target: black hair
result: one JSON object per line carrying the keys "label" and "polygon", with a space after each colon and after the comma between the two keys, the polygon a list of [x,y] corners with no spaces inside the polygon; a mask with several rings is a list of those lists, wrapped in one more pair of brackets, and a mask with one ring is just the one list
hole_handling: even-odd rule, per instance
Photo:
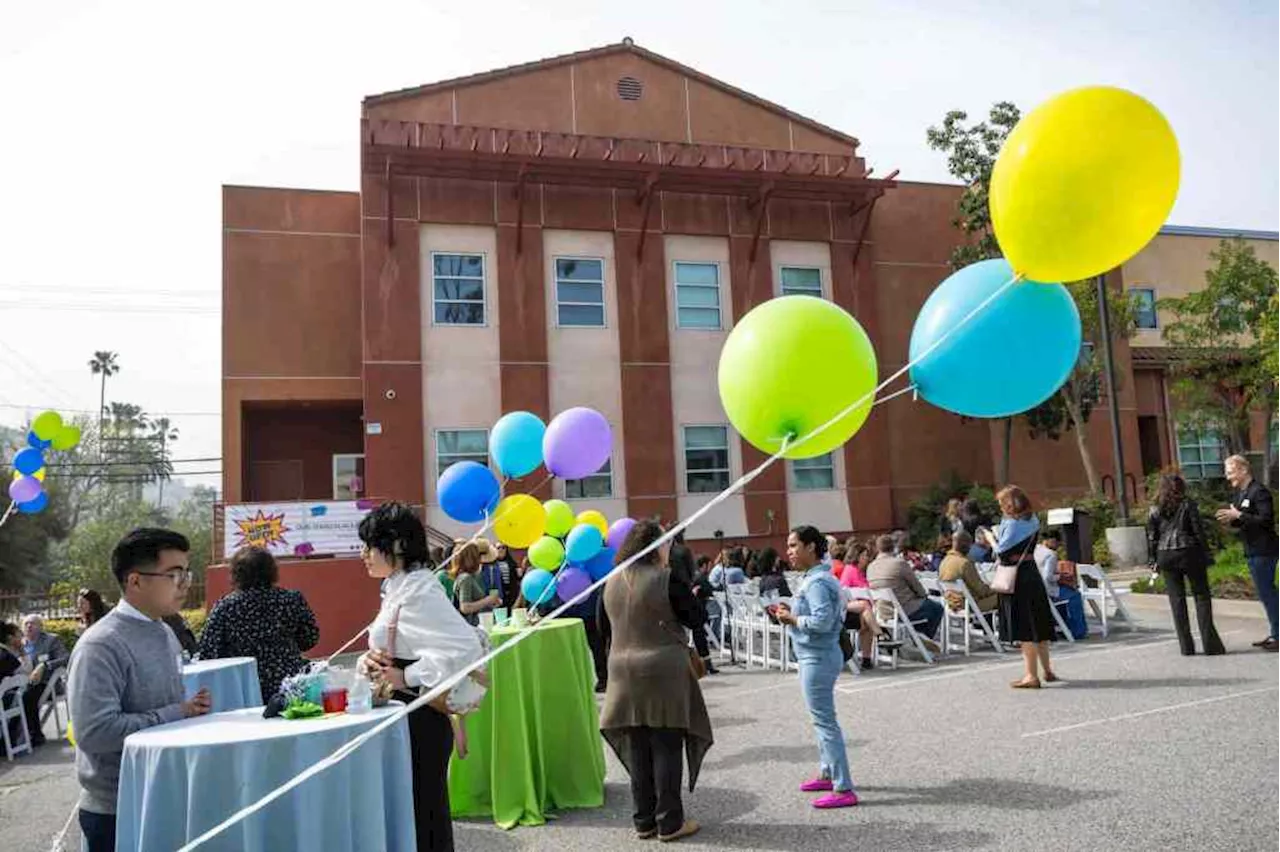
{"label": "black hair", "polygon": [[1052,540],[1062,542],[1062,535],[1057,528],[1050,527],[1043,530],[1040,535],[1040,542]]}
{"label": "black hair", "polygon": [[0,645],[7,645],[11,637],[15,634],[20,632],[20,628],[15,624],[8,622],[0,622]]}
{"label": "black hair", "polygon": [[777,572],[778,564],[778,555],[775,549],[771,547],[767,547],[758,553],[756,562],[758,573],[762,576],[769,575]]}
{"label": "black hair", "polygon": [[[664,534],[663,529],[660,524],[652,520],[639,520],[633,527],[620,547],[615,560],[615,565],[620,565],[647,548]],[[638,561],[647,564],[656,563],[659,558],[659,550],[655,548]]]}
{"label": "black hair", "polygon": [[100,593],[93,589],[85,588],[79,590],[78,594],[78,598],[83,599],[89,604],[90,610],[90,624],[95,623],[99,620],[106,614],[107,610],[105,603]]}
{"label": "black hair", "polygon": [[697,567],[701,568],[711,564],[711,558],[705,555],[697,556],[696,563]]}
{"label": "black hair", "polygon": [[813,545],[816,560],[821,561],[826,554],[828,545],[826,538],[819,531],[816,527],[809,525],[802,525],[794,528],[790,531],[796,535],[801,545]]}
{"label": "black hair", "polygon": [[359,537],[366,546],[381,553],[392,563],[397,558],[403,559],[403,570],[411,571],[418,567],[431,565],[426,532],[422,522],[408,505],[398,502],[387,502],[378,506],[361,520],[358,530]]}
{"label": "black hair", "polygon": [[153,566],[158,562],[160,553],[165,550],[176,550],[186,553],[190,551],[190,543],[184,535],[168,529],[147,527],[138,527],[126,534],[115,546],[111,555],[111,570],[122,589],[125,587],[128,576],[141,569]]}
{"label": "black hair", "polygon": [[278,564],[268,549],[258,546],[248,546],[237,550],[230,560],[230,569],[231,581],[236,588],[241,590],[270,588],[278,582],[279,576]]}

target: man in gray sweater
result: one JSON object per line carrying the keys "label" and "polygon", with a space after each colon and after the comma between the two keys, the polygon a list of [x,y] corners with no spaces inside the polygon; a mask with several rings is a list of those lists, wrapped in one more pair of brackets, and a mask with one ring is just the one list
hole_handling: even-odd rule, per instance
{"label": "man in gray sweater", "polygon": [[81,789],[79,821],[89,852],[114,852],[117,796],[124,739],[135,731],[210,712],[210,698],[206,689],[184,702],[181,674],[181,649],[171,629],[161,619],[180,610],[190,579],[187,538],[178,533],[164,529],[138,528],[126,535],[112,551],[112,570],[123,591],[120,603],[84,633],[72,652],[68,684],[69,706],[76,737],[76,767]]}

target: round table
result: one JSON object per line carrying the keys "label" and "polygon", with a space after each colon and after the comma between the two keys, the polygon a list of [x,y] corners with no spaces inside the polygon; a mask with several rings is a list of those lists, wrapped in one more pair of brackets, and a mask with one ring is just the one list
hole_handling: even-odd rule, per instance
{"label": "round table", "polygon": [[[125,740],[119,783],[116,846],[122,850],[162,850],[172,852],[322,759],[400,707],[394,704],[362,714],[339,714],[308,720],[263,719],[261,708],[244,709],[185,720],[137,732]],[[200,849],[263,852],[300,849],[411,852],[416,849],[408,727],[403,718],[338,763],[208,842]]]}
{"label": "round table", "polygon": [[238,709],[264,706],[256,660],[252,657],[232,657],[222,659],[204,660],[185,664],[182,669],[185,697],[189,699],[203,686],[209,689],[212,701],[212,712],[216,713]]}
{"label": "round table", "polygon": [[[594,691],[594,666],[581,619],[554,619],[508,652],[497,656],[488,666],[489,691],[480,709],[466,717],[469,753],[466,759],[452,758],[449,774],[450,807],[454,817],[488,817],[501,827],[542,825],[549,809],[603,807],[605,764]],[[520,630],[504,626],[490,630],[491,643],[496,647],[512,639]]]}

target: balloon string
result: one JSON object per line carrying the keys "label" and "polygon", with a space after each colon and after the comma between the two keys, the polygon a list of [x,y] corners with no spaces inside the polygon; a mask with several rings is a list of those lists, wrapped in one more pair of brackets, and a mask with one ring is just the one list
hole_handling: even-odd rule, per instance
{"label": "balloon string", "polygon": [[[607,581],[610,573],[589,585],[577,595],[474,662],[467,665],[409,703],[390,714],[377,724],[256,801],[234,813],[225,820],[186,844],[178,852],[195,849],[342,760],[374,737],[396,724],[408,714],[426,705],[453,688],[474,671],[484,667],[498,656],[508,652],[589,596]],[[792,436],[784,437],[780,449],[650,544],[617,566],[614,571],[625,569],[669,541],[743,488],[783,457],[786,452],[815,438],[870,401],[882,390],[908,372],[1023,277],[1016,274],[980,303],[917,356],[885,380],[823,424],[793,441]]]}
{"label": "balloon string", "polygon": [[14,512],[17,507],[17,502],[12,500],[2,516],[0,514],[0,526],[3,526],[4,524]]}

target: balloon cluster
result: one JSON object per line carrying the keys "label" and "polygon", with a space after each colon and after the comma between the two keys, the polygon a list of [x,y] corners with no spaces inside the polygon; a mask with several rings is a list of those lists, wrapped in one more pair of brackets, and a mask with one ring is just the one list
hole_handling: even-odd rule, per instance
{"label": "balloon cluster", "polygon": [[[503,486],[490,466],[466,460],[449,466],[437,481],[437,496],[443,513],[461,523],[491,523],[496,538],[511,548],[527,550],[531,568],[520,583],[523,596],[532,604],[542,603],[557,595],[566,600],[575,597],[612,569],[615,553],[636,521],[625,517],[610,524],[602,513],[591,508],[576,514],[566,501],[554,499],[543,502],[526,493],[502,495]],[[549,425],[526,410],[508,413],[497,421],[489,436],[489,450],[494,469],[506,479],[522,478],[544,465],[551,476],[567,480],[581,479],[599,471],[609,460],[612,450],[612,433],[606,417],[591,408],[579,407],[560,412]]]}
{"label": "balloon cluster", "polygon": [[[1045,401],[1066,382],[1081,353],[1081,322],[1075,302],[1062,284],[1104,274],[1138,253],[1158,232],[1176,200],[1181,166],[1177,141],[1166,119],[1150,102],[1124,89],[1096,86],[1067,91],[1025,115],[1008,136],[994,166],[989,193],[992,225],[1005,258],[980,261],[953,273],[933,291],[918,315],[910,339],[908,364],[878,386],[876,356],[866,332],[850,314],[830,302],[806,296],[785,296],[755,307],[732,329],[720,356],[718,382],[722,404],[734,428],[761,451],[794,459],[822,455],[845,443],[864,423],[878,391],[906,372],[918,396],[943,409],[972,417],[999,418],[1025,412]],[[791,447],[788,442],[821,431]]]}
{"label": "balloon cluster", "polygon": [[69,450],[78,445],[82,434],[78,426],[64,423],[62,417],[54,411],[45,411],[35,418],[26,437],[27,446],[18,450],[12,458],[13,476],[8,488],[8,493],[17,511],[32,514],[42,511],[48,504],[49,498],[44,486],[47,473],[45,454],[48,450]]}

